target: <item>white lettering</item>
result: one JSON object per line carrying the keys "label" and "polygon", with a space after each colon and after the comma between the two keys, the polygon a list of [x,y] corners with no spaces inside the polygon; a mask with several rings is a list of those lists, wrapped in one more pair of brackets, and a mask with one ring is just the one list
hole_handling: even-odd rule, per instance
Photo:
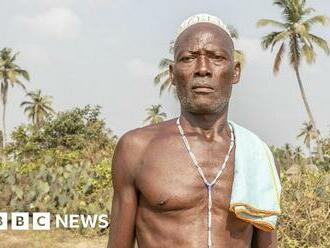
{"label": "white lettering", "polygon": [[[106,214],[102,214],[101,216],[100,214],[98,219],[100,223],[99,224],[99,228],[106,228],[109,224],[108,220],[108,216]],[[104,224],[101,224],[102,223]]]}
{"label": "white lettering", "polygon": [[79,215],[75,214],[73,214],[69,216],[70,222],[70,228],[79,228],[79,224],[78,226],[79,220]]}
{"label": "white lettering", "polygon": [[98,217],[97,215],[93,215],[93,217],[90,215],[86,215],[88,216],[81,215],[81,220],[83,228],[89,228],[87,227],[95,228]]}
{"label": "white lettering", "polygon": [[55,222],[56,222],[55,224],[56,228],[60,228],[60,225],[61,223],[64,228],[68,228],[69,224],[68,219],[68,215],[64,215],[64,221],[61,216],[57,214],[55,217]]}

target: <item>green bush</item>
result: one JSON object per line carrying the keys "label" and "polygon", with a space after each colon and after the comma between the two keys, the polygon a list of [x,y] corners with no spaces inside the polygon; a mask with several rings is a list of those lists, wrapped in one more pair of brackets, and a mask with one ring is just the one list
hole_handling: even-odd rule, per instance
{"label": "green bush", "polygon": [[80,163],[58,166],[40,165],[31,163],[23,165],[13,164],[9,167],[0,169],[0,192],[2,196],[6,195],[7,199],[0,200],[0,210],[9,212],[14,211],[41,212],[43,211],[60,214],[72,213],[87,214],[96,214],[105,213],[109,214],[110,208],[111,184],[111,164],[109,160],[102,160],[98,165],[93,165],[85,161]]}
{"label": "green bush", "polygon": [[54,214],[110,214],[111,202],[111,164],[113,153],[117,140],[105,126],[105,122],[100,119],[100,108],[87,106],[83,109],[77,108],[72,110],[60,113],[48,119],[39,127],[32,125],[21,125],[12,132],[12,141],[7,146],[5,151],[7,156],[6,163],[0,165],[0,211],[12,212],[16,211],[37,212],[50,212]]}

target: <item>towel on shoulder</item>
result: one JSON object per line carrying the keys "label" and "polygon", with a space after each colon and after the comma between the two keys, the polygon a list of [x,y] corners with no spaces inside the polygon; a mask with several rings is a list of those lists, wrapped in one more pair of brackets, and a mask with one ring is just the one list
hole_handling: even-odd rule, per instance
{"label": "towel on shoulder", "polygon": [[280,204],[281,184],[272,153],[266,143],[253,133],[247,129],[239,125],[232,121],[228,121],[233,126],[235,137],[235,164],[233,184],[229,210],[235,213],[236,217],[248,222],[252,223],[255,227],[265,231],[271,231],[275,229],[278,216],[281,213]]}

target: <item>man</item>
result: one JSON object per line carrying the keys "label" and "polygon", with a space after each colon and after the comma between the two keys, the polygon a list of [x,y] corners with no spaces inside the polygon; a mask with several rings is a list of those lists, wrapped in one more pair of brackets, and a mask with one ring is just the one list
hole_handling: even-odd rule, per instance
{"label": "man", "polygon": [[119,140],[114,155],[112,168],[114,192],[108,248],[124,248],[133,247],[136,239],[139,247],[199,247],[213,247],[217,248],[228,247],[238,248],[243,247],[277,247],[276,231],[264,231],[253,226],[250,222],[237,218],[235,214],[229,210],[234,175],[235,155],[235,144],[231,125],[227,121],[229,101],[233,85],[240,81],[240,66],[233,58],[234,44],[226,28],[207,21],[196,21],[192,24],[191,20],[179,33],[174,46],[174,63],[170,68],[170,77],[176,88],[181,107],[181,117],[130,131]]}

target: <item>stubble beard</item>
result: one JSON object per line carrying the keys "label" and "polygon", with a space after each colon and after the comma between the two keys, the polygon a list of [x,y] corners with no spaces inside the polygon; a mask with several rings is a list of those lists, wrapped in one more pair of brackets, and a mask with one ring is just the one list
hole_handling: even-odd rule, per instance
{"label": "stubble beard", "polygon": [[227,110],[229,104],[231,92],[231,90],[228,91],[230,92],[224,93],[218,93],[218,95],[213,102],[209,103],[201,103],[194,101],[192,97],[188,94],[184,94],[184,89],[179,88],[181,87],[176,87],[177,95],[182,108],[188,112],[196,114],[211,114],[222,113]]}

